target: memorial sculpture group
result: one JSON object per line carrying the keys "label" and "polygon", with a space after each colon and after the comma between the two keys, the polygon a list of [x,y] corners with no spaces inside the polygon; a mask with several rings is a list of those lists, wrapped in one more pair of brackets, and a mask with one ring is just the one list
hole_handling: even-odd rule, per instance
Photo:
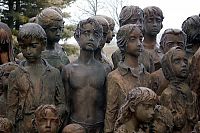
{"label": "memorial sculpture group", "polygon": [[0,132],[3,133],[200,133],[200,90],[200,15],[189,16],[182,24],[182,29],[169,28],[164,31],[159,42],[156,41],[157,35],[163,27],[162,23],[164,16],[161,9],[155,6],[150,6],[143,9],[137,6],[123,6],[119,18],[120,27],[116,34],[117,44],[118,48],[112,55],[112,62],[106,55],[103,49],[105,45],[109,44],[115,35],[114,32],[115,23],[113,19],[107,16],[102,15],[92,16],[79,22],[74,32],[74,37],[80,47],[80,53],[77,60],[69,62],[67,54],[59,43],[64,27],[64,23],[62,11],[56,7],[51,7],[43,9],[38,15],[30,19],[29,22],[20,27],[17,39],[21,52],[21,58],[14,57],[12,34],[11,29],[4,23],[0,21]]}

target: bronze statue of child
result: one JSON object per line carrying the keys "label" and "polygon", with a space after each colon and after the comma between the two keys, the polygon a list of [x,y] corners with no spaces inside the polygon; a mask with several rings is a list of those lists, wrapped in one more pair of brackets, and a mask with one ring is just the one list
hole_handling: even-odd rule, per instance
{"label": "bronze statue of child", "polygon": [[156,105],[158,98],[155,92],[154,93],[151,89],[144,87],[135,87],[137,88],[133,88],[128,94],[125,101],[122,105],[119,112],[118,117],[115,123],[114,133],[146,133],[148,130],[148,125],[151,121],[153,118],[155,105]]}
{"label": "bronze statue of child", "polygon": [[199,48],[200,44],[200,16],[198,15],[194,15],[189,17],[182,23],[182,29],[187,35],[187,37],[186,52],[189,59],[189,62],[190,64],[193,56]]}
{"label": "bronze statue of child", "polygon": [[1,65],[5,63],[12,62],[14,61],[14,57],[12,43],[12,33],[10,29],[7,24],[6,24],[2,22],[0,22],[0,65]]}
{"label": "bronze statue of child", "polygon": [[162,70],[166,79],[170,81],[169,82],[168,86],[162,93],[160,99],[160,104],[164,106],[171,110],[173,117],[174,125],[173,132],[188,133],[192,131],[195,124],[198,120],[198,111],[197,98],[195,93],[191,91],[191,90],[187,82],[187,80],[189,72],[189,68],[188,59],[185,52],[181,47],[177,46],[170,49],[163,57],[161,61],[162,66]]}
{"label": "bronze statue of child", "polygon": [[[132,6],[124,6],[121,11],[119,17],[119,21],[120,27],[127,24],[137,24],[143,33],[144,23],[144,15],[143,11],[140,7],[130,5]],[[143,64],[144,65],[147,72],[151,73],[151,72],[155,71],[153,59],[152,55],[147,51],[146,51],[143,47],[139,57],[139,62]],[[118,66],[118,63],[122,60],[122,56],[120,50],[118,49],[111,55],[114,67],[115,70]]]}
{"label": "bronze statue of child", "polygon": [[43,27],[47,35],[47,46],[45,51],[43,51],[42,56],[43,58],[47,60],[48,63],[54,67],[58,68],[61,72],[63,66],[68,64],[69,62],[69,60],[66,54],[62,52],[57,51],[55,48],[55,46],[59,41],[61,37],[62,31],[63,33],[64,23],[63,18],[61,14],[56,10],[51,8],[44,8],[36,17],[36,22]]}
{"label": "bronze statue of child", "polygon": [[8,86],[8,95],[7,102],[8,106],[7,113],[7,117],[12,121],[15,128],[15,133],[24,133],[32,131],[32,123],[31,123],[35,110],[42,104],[53,104],[57,106],[61,118],[64,113],[65,108],[64,99],[65,99],[64,94],[64,89],[62,81],[59,70],[49,65],[46,60],[41,58],[42,51],[45,50],[46,44],[47,43],[46,34],[43,28],[39,25],[35,23],[27,23],[22,26],[19,30],[18,36],[18,40],[22,53],[26,60],[22,61],[16,69],[10,73],[9,77]]}
{"label": "bronze statue of child", "polygon": [[103,36],[103,28],[96,20],[92,18],[88,18],[88,19],[80,21],[75,31],[74,36],[80,47],[80,54],[77,60],[74,62],[65,66],[63,70],[62,75],[64,85],[67,95],[67,105],[69,109],[69,122],[64,125],[72,123],[79,124],[84,127],[87,133],[103,133],[106,98],[106,87],[105,89],[106,73],[104,67],[102,63],[95,59],[94,54],[95,50],[99,47],[101,39]]}
{"label": "bronze statue of child", "polygon": [[157,70],[161,67],[160,63],[161,57],[162,59],[162,54],[157,45],[156,39],[158,34],[162,28],[163,27],[162,22],[164,18],[162,11],[159,7],[154,6],[150,6],[143,9],[144,15],[144,36],[143,45],[145,49],[146,50],[150,52],[153,58],[155,69],[156,70]]}
{"label": "bronze statue of child", "polygon": [[106,73],[107,74],[112,71],[112,67],[113,69],[112,65],[109,60],[106,56],[103,50],[104,47],[106,42],[109,29],[109,24],[108,22],[104,17],[100,16],[94,16],[91,18],[94,18],[103,28],[103,37],[101,39],[99,47],[95,50],[95,52],[94,56],[96,60],[100,61],[103,65],[105,69]]}
{"label": "bronze statue of child", "polygon": [[132,88],[141,86],[148,87],[149,75],[144,68],[143,64],[138,63],[139,57],[142,47],[142,42],[143,36],[142,31],[141,31],[139,26],[132,24],[128,24],[121,27],[120,28],[117,34],[117,44],[121,52],[122,57],[122,61],[118,63],[118,68],[108,74],[107,79],[107,103],[105,119],[105,129],[104,129],[106,133],[113,132],[114,126],[118,112],[122,103],[124,103],[125,98],[128,93]]}
{"label": "bronze statue of child", "polygon": [[[182,30],[169,28],[164,31],[161,37],[160,44],[160,49],[164,55],[166,53],[170,50],[170,48],[177,46],[182,47],[180,48],[185,49],[186,45],[186,39],[187,39],[186,35]],[[166,79],[162,71],[162,68],[160,68],[160,69],[152,73],[151,74],[151,86],[150,88],[156,92],[156,94],[160,96],[164,89],[168,87],[169,81],[167,80]]]}

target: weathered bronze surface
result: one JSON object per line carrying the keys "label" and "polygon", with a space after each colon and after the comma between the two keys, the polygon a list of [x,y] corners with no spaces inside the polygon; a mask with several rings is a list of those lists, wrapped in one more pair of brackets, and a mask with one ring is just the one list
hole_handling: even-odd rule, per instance
{"label": "weathered bronze surface", "polygon": [[80,21],[76,28],[74,36],[78,43],[80,47],[80,55],[76,61],[64,67],[62,74],[63,81],[66,93],[67,93],[67,99],[66,99],[69,110],[69,115],[70,123],[75,123],[79,124],[85,128],[87,133],[102,133],[103,131],[104,119],[106,99],[106,91],[105,84],[106,74],[103,65],[98,61],[94,57],[94,51],[99,47],[101,39],[103,36],[103,31],[102,27],[96,20],[92,18],[87,18],[89,19]]}
{"label": "weathered bronze surface", "polygon": [[7,102],[8,106],[7,112],[7,116],[13,123],[15,127],[15,133],[26,133],[32,131],[32,120],[34,112],[40,104],[52,104],[56,105],[59,111],[59,115],[62,116],[65,108],[64,103],[64,89],[61,78],[59,70],[49,65],[46,61],[41,58],[41,52],[45,49],[46,45],[46,34],[42,27],[35,23],[27,23],[21,27],[19,31],[18,38],[19,46],[21,47],[23,55],[27,60],[22,61],[19,66],[15,70],[11,72],[9,76],[8,91],[8,98]]}
{"label": "weathered bronze surface", "polygon": [[160,103],[164,106],[171,110],[173,117],[174,125],[173,132],[177,133],[188,133],[192,131],[195,123],[198,121],[198,112],[197,97],[195,93],[191,91],[191,90],[188,85],[187,80],[188,75],[189,71],[188,59],[184,50],[180,47],[173,47],[164,55],[161,62],[162,64],[162,68],[164,75],[167,80],[169,80],[169,84],[167,88],[162,92],[160,99]]}

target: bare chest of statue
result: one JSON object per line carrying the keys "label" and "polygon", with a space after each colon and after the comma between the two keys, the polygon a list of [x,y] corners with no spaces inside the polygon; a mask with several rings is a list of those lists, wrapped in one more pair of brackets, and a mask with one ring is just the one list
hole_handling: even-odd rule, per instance
{"label": "bare chest of statue", "polygon": [[82,65],[74,65],[70,75],[70,79],[69,79],[71,91],[72,107],[72,117],[77,120],[80,121],[84,121],[87,123],[92,123],[96,122],[103,121],[105,102],[105,77],[105,72],[102,65],[102,67],[101,67],[94,65],[90,66]]}

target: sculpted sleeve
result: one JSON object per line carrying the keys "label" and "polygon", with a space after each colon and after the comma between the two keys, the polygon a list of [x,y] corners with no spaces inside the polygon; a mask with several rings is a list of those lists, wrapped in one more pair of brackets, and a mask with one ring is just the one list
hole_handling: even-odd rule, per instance
{"label": "sculpted sleeve", "polygon": [[191,103],[187,103],[186,114],[187,112],[188,120],[191,121],[189,122],[193,124],[197,123],[199,115],[198,117],[198,106],[197,97],[196,93],[192,92],[193,100]]}
{"label": "sculpted sleeve", "polygon": [[107,90],[107,102],[105,118],[105,130],[104,128],[105,133],[109,133],[113,132],[114,128],[114,125],[117,118],[119,107],[119,99],[118,95],[119,91],[119,86],[116,82],[114,78],[113,79],[112,75],[108,75],[107,80],[107,84],[106,82],[107,88],[106,86]]}
{"label": "sculpted sleeve", "polygon": [[56,91],[55,98],[55,103],[58,108],[59,108],[59,112],[61,117],[65,114],[66,109],[64,101],[65,101],[64,92],[64,88],[60,74],[60,72],[58,71],[56,71],[56,89],[55,93]]}
{"label": "sculpted sleeve", "polygon": [[17,78],[15,72],[16,71],[14,71],[10,73],[9,77],[8,88],[7,107],[7,118],[13,122],[14,125],[15,123],[15,122],[17,111],[18,106],[19,102],[19,91],[18,93],[19,89],[17,83]]}

